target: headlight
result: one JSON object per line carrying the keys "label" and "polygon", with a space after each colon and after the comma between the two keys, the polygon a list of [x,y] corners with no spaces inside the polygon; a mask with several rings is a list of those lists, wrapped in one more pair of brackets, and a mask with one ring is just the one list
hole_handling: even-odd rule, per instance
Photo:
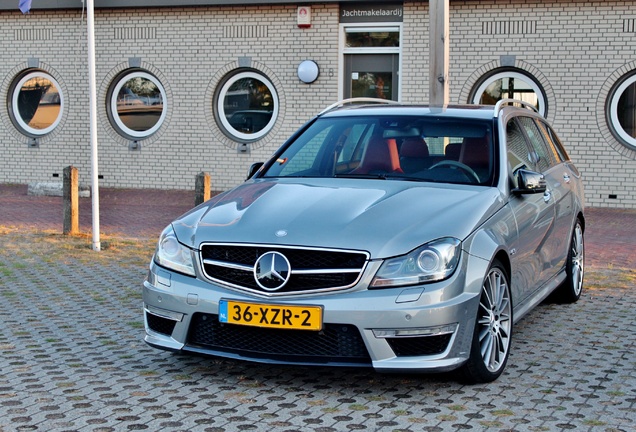
{"label": "headlight", "polygon": [[154,257],[155,262],[162,266],[188,275],[195,276],[194,266],[192,261],[191,250],[180,243],[179,242],[171,226],[168,226],[161,234]]}
{"label": "headlight", "polygon": [[403,256],[387,259],[382,265],[371,283],[371,288],[383,288],[419,284],[443,280],[451,276],[457,267],[459,260],[461,248],[460,240],[453,238],[443,238],[426,244]]}

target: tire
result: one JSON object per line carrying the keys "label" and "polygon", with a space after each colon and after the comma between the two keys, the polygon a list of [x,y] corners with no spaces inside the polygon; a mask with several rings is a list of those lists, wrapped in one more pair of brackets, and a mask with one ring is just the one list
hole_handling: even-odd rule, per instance
{"label": "tire", "polygon": [[509,355],[513,325],[512,316],[512,308],[509,279],[505,269],[500,262],[495,260],[488,271],[483,283],[475,324],[469,358],[460,370],[463,380],[471,384],[492,382],[500,376],[505,368]]}
{"label": "tire", "polygon": [[566,271],[566,279],[557,289],[555,293],[557,300],[563,303],[574,303],[580,298],[583,287],[584,269],[585,265],[584,240],[583,230],[581,222],[577,219],[572,235],[565,267]]}

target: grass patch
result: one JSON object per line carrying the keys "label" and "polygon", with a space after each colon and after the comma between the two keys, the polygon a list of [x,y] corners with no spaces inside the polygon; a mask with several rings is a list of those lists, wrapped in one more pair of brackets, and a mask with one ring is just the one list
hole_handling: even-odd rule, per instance
{"label": "grass patch", "polygon": [[584,295],[586,290],[591,291],[596,291],[609,289],[613,290],[620,289],[631,289],[636,283],[636,270],[632,269],[620,268],[613,267],[611,268],[588,268],[585,274],[584,285]]}
{"label": "grass patch", "polygon": [[[53,231],[21,230],[12,227],[0,226],[0,255],[9,258],[22,258],[23,262],[14,263],[10,266],[16,269],[22,269],[43,263],[59,262],[66,263],[75,262],[89,264],[115,264],[125,267],[146,267],[150,261],[155,248],[157,239],[129,239],[110,236],[102,236],[100,242],[101,249],[98,253],[92,249],[92,236],[82,234],[74,236],[64,235]],[[4,276],[9,276],[13,273],[8,267],[2,267],[0,272]]]}
{"label": "grass patch", "polygon": [[466,410],[466,407],[462,405],[450,405],[448,408],[452,411],[462,411]]}
{"label": "grass patch", "polygon": [[590,426],[602,426],[606,425],[606,423],[602,421],[598,420],[588,419],[590,420],[584,420],[583,423]]}
{"label": "grass patch", "polygon": [[511,416],[514,415],[514,412],[508,409],[501,409],[499,410],[495,410],[491,411],[492,414],[497,417]]}
{"label": "grass patch", "polygon": [[336,413],[340,411],[340,409],[335,407],[329,407],[325,408],[322,408],[321,411],[325,413]]}

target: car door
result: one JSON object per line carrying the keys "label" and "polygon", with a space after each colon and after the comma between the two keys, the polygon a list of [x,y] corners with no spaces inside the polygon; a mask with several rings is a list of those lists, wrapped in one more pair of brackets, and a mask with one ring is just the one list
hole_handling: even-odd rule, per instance
{"label": "car door", "polygon": [[[511,255],[514,262],[512,280],[512,292],[517,304],[523,303],[533,292],[547,282],[549,275],[545,270],[551,258],[546,246],[549,242],[555,219],[555,209],[554,202],[548,190],[546,193],[522,194],[512,194],[509,202],[517,223],[518,233],[518,238],[512,249]],[[527,136],[516,118],[511,118],[506,125],[506,147],[508,164],[513,188],[516,187],[517,173],[520,169],[537,171],[537,166]]]}
{"label": "car door", "polygon": [[558,273],[564,265],[568,250],[568,246],[573,219],[573,194],[569,186],[570,178],[567,172],[567,168],[561,161],[559,156],[546,139],[545,127],[541,127],[542,121],[536,118],[526,117],[519,117],[518,119],[528,137],[528,141],[531,147],[538,171],[544,174],[550,197],[555,209],[555,217],[554,224],[546,243],[546,254],[550,258],[544,263],[545,267],[543,270],[546,274],[546,278],[552,277]]}

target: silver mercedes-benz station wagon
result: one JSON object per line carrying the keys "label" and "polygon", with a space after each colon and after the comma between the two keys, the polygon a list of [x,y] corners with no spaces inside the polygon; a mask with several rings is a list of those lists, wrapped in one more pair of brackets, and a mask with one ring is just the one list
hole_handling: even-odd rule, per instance
{"label": "silver mercedes-benz station wagon", "polygon": [[582,178],[549,123],[525,102],[505,100],[494,106],[456,106],[441,108],[354,100],[337,103],[308,122],[274,153],[269,161],[253,165],[246,183],[214,197],[176,220],[162,232],[143,290],[146,342],[157,348],[261,362],[306,365],[370,366],[379,371],[428,372],[458,370],[463,380],[474,383],[494,381],[503,371],[509,356],[514,324],[551,293],[564,302],[575,302],[581,294],[584,269],[584,202]]}

